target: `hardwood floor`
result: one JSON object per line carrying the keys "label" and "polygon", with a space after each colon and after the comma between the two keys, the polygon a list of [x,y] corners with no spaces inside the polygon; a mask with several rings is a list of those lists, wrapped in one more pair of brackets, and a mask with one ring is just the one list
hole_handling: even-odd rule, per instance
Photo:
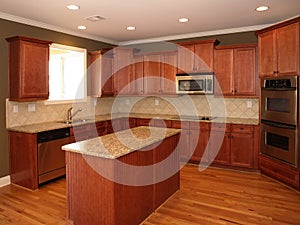
{"label": "hardwood floor", "polygon": [[[175,194],[143,223],[143,225],[194,225],[233,224],[256,225],[296,225],[300,224],[300,192],[299,192],[262,175],[245,173],[211,168],[199,173],[197,166],[187,165],[181,170],[181,190]],[[0,225],[39,225],[43,224],[52,225],[71,225],[72,223],[66,219],[66,200],[65,179],[60,179],[42,187],[37,191],[31,191],[12,185],[0,188]]]}

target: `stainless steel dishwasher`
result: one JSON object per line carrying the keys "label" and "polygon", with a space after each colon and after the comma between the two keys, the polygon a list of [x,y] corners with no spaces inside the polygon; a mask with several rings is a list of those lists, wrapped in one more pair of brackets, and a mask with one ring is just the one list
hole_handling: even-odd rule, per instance
{"label": "stainless steel dishwasher", "polygon": [[61,146],[65,145],[70,143],[70,128],[63,128],[59,129],[41,132],[37,133],[38,153],[38,174],[39,184],[40,184],[58,177],[65,175],[66,171],[65,162],[65,151],[61,150]]}

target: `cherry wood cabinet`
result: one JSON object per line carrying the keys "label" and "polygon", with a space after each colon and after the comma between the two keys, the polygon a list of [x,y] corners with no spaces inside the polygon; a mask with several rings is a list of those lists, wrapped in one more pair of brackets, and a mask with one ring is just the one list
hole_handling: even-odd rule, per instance
{"label": "cherry wood cabinet", "polygon": [[161,81],[161,56],[160,52],[155,54],[148,54],[144,55],[144,94],[149,95],[155,94],[159,94],[162,92]]}
{"label": "cherry wood cabinet", "polygon": [[191,160],[204,163],[208,163],[209,161],[209,157],[208,150],[205,155],[204,153],[207,148],[208,141],[210,136],[210,123],[202,122],[190,122],[189,141],[189,149],[191,156]]}
{"label": "cherry wood cabinet", "polygon": [[218,41],[214,39],[212,40],[206,40],[190,42],[186,42],[176,43],[179,45],[178,48],[178,72],[180,73],[197,72],[204,72],[213,71],[213,65],[214,47],[217,42]]}
{"label": "cherry wood cabinet", "polygon": [[211,140],[208,147],[209,149],[209,159],[213,164],[222,165],[228,165],[228,167],[231,163],[231,159],[230,156],[231,146],[230,142],[231,136],[230,132],[231,126],[230,124],[216,123],[212,125],[211,132],[211,137],[210,135]]}
{"label": "cherry wood cabinet", "polygon": [[30,101],[47,100],[49,96],[49,46],[52,42],[25,37],[17,36],[15,37],[7,38],[8,43],[9,47],[9,99],[12,101]]}
{"label": "cherry wood cabinet", "polygon": [[89,88],[88,93],[89,91],[89,96],[94,97],[114,96],[114,91],[113,68],[113,55],[111,51],[105,50],[101,50],[103,51],[97,51],[89,52],[89,67],[88,74]]}
{"label": "cherry wood cabinet", "polygon": [[131,95],[135,93],[135,81],[134,83],[135,78],[133,74],[133,49],[131,48],[114,48],[113,53],[114,51],[113,72],[114,76],[115,96],[120,95]]}
{"label": "cherry wood cabinet", "polygon": [[179,141],[177,145],[177,149],[179,152],[180,161],[183,162],[187,162],[191,156],[190,147],[190,126],[188,121],[181,121],[173,120],[172,123],[172,128],[181,129],[180,137]]}
{"label": "cherry wood cabinet", "polygon": [[254,137],[253,126],[241,125],[232,125],[231,134],[231,153],[230,151],[231,165],[234,166],[239,167],[252,168],[254,163]]}
{"label": "cherry wood cabinet", "polygon": [[177,53],[176,51],[172,51],[170,52],[164,52],[161,57],[161,76],[162,80],[161,85],[162,94],[167,95],[172,95],[176,94],[176,90],[175,86],[176,86],[175,80],[177,71]]}
{"label": "cherry wood cabinet", "polygon": [[172,128],[182,129],[178,146],[180,154],[180,158],[183,163],[189,161],[193,163],[211,163],[215,166],[225,166],[229,168],[250,169],[258,169],[259,139],[259,126],[235,124],[215,123],[206,122],[178,121],[174,120],[172,123]]}
{"label": "cherry wood cabinet", "polygon": [[[123,156],[117,159],[122,165],[115,160],[91,156],[70,152],[66,151],[67,177],[67,190],[68,218],[76,224],[100,224],[113,225],[117,224],[122,225],[137,225],[141,223],[166,200],[180,188],[180,183],[179,176],[180,172],[178,156],[176,153],[172,155],[170,160],[162,165],[158,163],[167,158],[174,150],[179,134],[165,139],[156,147],[156,143],[150,146]],[[130,174],[131,182],[144,180],[146,185],[126,185],[105,177],[98,172],[101,171],[112,176],[112,178],[119,177]],[[176,170],[174,174],[166,179],[161,179],[166,171]],[[146,174],[138,169],[127,166],[129,165],[140,167],[149,166]],[[150,165],[156,165],[151,168]]]}
{"label": "cherry wood cabinet", "polygon": [[293,19],[261,30],[256,32],[258,35],[258,42],[259,74],[260,77],[285,76],[296,75],[300,75],[300,41],[299,37],[300,27],[300,17],[298,17]]}
{"label": "cherry wood cabinet", "polygon": [[142,55],[134,56],[134,68],[136,88],[136,94],[155,95],[176,95],[175,85],[175,81],[177,70],[177,51],[168,51],[166,52],[161,52],[149,53]]}
{"label": "cherry wood cabinet", "polygon": [[143,80],[144,74],[144,59],[143,55],[134,55],[133,58],[133,72],[135,81],[134,82],[134,87],[135,95],[143,95],[144,93],[144,78]]}
{"label": "cherry wood cabinet", "polygon": [[257,74],[257,45],[249,44],[245,45],[221,46],[216,47],[214,60],[215,74],[215,78],[218,84],[219,85],[215,85],[215,95],[220,95],[234,97],[255,97],[258,95],[257,88],[258,79]]}

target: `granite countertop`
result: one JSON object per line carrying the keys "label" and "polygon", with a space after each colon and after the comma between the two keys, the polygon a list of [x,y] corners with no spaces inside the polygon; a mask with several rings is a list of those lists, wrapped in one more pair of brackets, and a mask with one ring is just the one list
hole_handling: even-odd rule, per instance
{"label": "granite countertop", "polygon": [[132,152],[146,147],[161,141],[166,138],[173,136],[180,133],[181,129],[165,128],[149,127],[141,126],[130,129],[110,134],[103,136],[74,143],[62,146],[62,150],[68,151],[94,156],[105,158],[114,159],[123,156]]}
{"label": "granite countertop", "polygon": [[[97,122],[120,118],[127,118],[128,114],[121,113],[119,114],[112,114],[98,115],[93,117],[85,118],[87,120],[84,122],[78,122],[71,124],[67,124],[62,121],[58,121],[42,123],[38,123],[34,124],[18,126],[8,128],[8,130],[29,133],[36,133],[44,131],[57,129],[75,126]],[[148,119],[155,118],[159,118],[165,120],[171,120],[192,121],[200,121],[197,119],[187,119],[188,117],[185,118],[184,116],[180,118],[175,115],[154,114],[132,113],[129,116],[133,118],[144,118]],[[209,121],[202,121],[205,122],[209,122],[237,124],[254,125],[259,125],[259,119],[235,118],[222,118],[216,117]]]}

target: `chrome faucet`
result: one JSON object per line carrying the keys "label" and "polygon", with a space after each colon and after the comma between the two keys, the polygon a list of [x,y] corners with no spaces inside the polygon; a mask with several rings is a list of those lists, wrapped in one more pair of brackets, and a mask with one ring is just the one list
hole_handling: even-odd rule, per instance
{"label": "chrome faucet", "polygon": [[67,112],[67,123],[71,123],[74,116],[78,113],[82,111],[82,108],[80,108],[77,110],[72,114],[72,111],[73,107],[70,107]]}

